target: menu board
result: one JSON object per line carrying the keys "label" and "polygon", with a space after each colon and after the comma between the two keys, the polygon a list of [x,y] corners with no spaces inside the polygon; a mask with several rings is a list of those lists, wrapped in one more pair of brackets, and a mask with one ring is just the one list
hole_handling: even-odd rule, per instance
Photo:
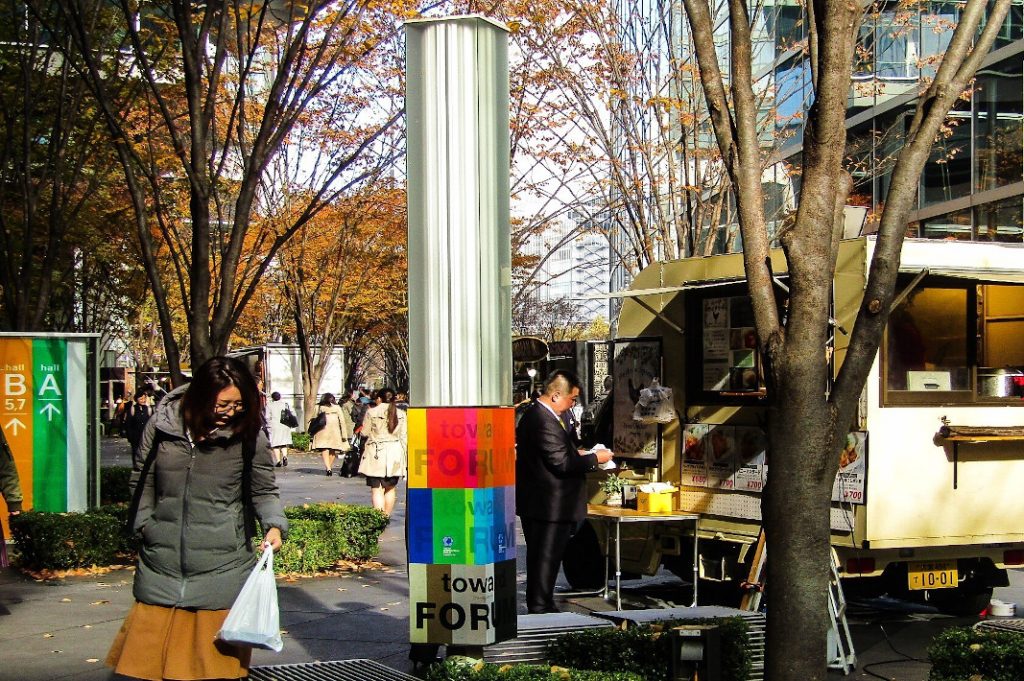
{"label": "menu board", "polygon": [[612,390],[613,408],[613,450],[618,457],[657,460],[659,449],[657,424],[647,424],[633,419],[634,410],[642,389],[649,387],[654,379],[661,378],[661,342],[657,339],[614,340],[612,362],[613,386]]}
{"label": "menu board", "polygon": [[[762,492],[767,482],[768,462],[766,433],[760,427],[697,423],[683,424],[681,481],[682,486],[757,493]],[[853,432],[847,435],[844,449],[840,456],[840,467],[833,487],[832,501],[861,505],[865,503],[867,451],[867,433]]]}
{"label": "menu board", "polygon": [[707,487],[707,471],[705,461],[705,439],[709,428],[706,424],[683,424],[683,447],[681,473],[681,484],[685,486]]}
{"label": "menu board", "polygon": [[766,456],[766,435],[762,429],[754,427],[696,423],[683,425],[683,452],[681,474],[681,485],[724,490],[734,490],[754,492],[762,491],[765,480]]}
{"label": "menu board", "polygon": [[734,488],[740,491],[761,492],[764,486],[766,477],[766,466],[767,436],[761,428],[753,427],[735,427],[736,439],[739,453],[736,471]]}
{"label": "menu board", "polygon": [[857,431],[847,435],[843,451],[840,454],[840,465],[832,491],[832,501],[861,505],[866,502],[865,496],[867,457],[867,432]]}
{"label": "menu board", "polygon": [[757,336],[754,326],[753,312],[748,296],[706,298],[703,302],[703,363],[702,386],[706,391],[756,392],[761,389],[758,372]]}

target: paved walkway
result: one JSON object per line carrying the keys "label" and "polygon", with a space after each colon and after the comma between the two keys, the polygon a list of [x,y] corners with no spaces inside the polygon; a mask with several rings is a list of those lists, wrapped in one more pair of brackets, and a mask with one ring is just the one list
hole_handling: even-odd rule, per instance
{"label": "paved walkway", "polygon": [[[255,651],[253,665],[278,664],[338,659],[371,658],[398,670],[408,671],[408,611],[404,537],[404,489],[400,490],[394,521],[382,535],[380,560],[384,569],[320,578],[279,580],[279,597],[285,646],[281,653]],[[132,570],[124,569],[98,575],[37,582],[12,569],[0,570],[0,681],[39,681],[62,679],[73,681],[97,681],[117,678],[102,664],[108,648],[131,604]],[[318,455],[300,454],[290,457],[290,466],[278,470],[278,480],[285,506],[324,500],[369,505],[369,491],[362,478],[325,477]],[[130,455],[125,441],[112,439],[103,441],[103,465],[128,465]]]}
{"label": "paved walkway", "polygon": [[[400,489],[393,522],[382,535],[379,561],[386,567],[357,574],[278,581],[285,646],[280,654],[256,650],[252,664],[263,665],[346,659],[371,658],[400,671],[412,671],[408,658],[408,599],[404,537],[404,488]],[[113,681],[117,679],[103,664],[109,645],[131,605],[132,570],[122,569],[99,575],[37,582],[10,568],[0,570],[0,681]],[[876,672],[905,681],[926,681],[929,665],[907,660],[893,650],[922,659],[929,641],[940,630],[953,624],[972,624],[977,618],[945,618],[932,610],[893,603],[890,609],[876,605],[855,612],[851,622],[860,668],[848,679],[867,679],[864,664],[903,660],[873,668]],[[289,468],[279,469],[278,481],[286,506],[322,500],[369,505],[369,492],[362,478],[325,477],[318,456],[299,454],[291,457]],[[103,465],[128,465],[129,456],[125,440],[111,439],[103,442]],[[997,590],[996,597],[1024,604],[1024,572],[1012,571],[1010,588]],[[652,580],[663,588],[645,592],[650,607],[657,607],[657,595],[669,598],[680,589],[671,577]],[[611,608],[599,598],[564,600],[563,609],[584,612]],[[519,553],[519,604],[524,604],[525,552]]]}

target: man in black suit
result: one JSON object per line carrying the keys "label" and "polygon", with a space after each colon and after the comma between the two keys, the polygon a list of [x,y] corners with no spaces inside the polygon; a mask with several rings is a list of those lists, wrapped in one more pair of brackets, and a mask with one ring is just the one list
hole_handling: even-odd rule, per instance
{"label": "man in black suit", "polygon": [[612,459],[613,453],[605,448],[591,453],[579,449],[562,416],[576,403],[580,390],[579,378],[567,371],[555,371],[544,383],[542,394],[526,410],[516,428],[516,508],[523,528],[527,551],[527,607],[529,613],[558,612],[553,599],[554,587],[564,550],[576,527],[586,517],[585,473]]}

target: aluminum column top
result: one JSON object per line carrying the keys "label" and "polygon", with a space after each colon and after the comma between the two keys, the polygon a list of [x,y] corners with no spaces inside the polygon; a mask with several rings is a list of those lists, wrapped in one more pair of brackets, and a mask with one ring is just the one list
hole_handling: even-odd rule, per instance
{"label": "aluminum column top", "polygon": [[507,28],[495,21],[474,15],[407,22],[407,68],[409,267],[410,387],[413,406],[499,406],[511,403],[511,266],[509,213],[509,165]]}

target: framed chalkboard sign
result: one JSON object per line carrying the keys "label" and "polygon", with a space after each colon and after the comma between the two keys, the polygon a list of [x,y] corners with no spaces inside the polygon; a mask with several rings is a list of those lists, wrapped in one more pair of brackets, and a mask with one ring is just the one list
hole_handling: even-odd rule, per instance
{"label": "framed chalkboard sign", "polygon": [[634,410],[642,389],[650,386],[653,379],[662,379],[662,343],[661,338],[646,338],[617,339],[612,342],[612,361],[613,439],[612,448],[617,457],[630,458],[655,462],[659,460],[661,443],[657,424],[645,424],[633,419]]}

